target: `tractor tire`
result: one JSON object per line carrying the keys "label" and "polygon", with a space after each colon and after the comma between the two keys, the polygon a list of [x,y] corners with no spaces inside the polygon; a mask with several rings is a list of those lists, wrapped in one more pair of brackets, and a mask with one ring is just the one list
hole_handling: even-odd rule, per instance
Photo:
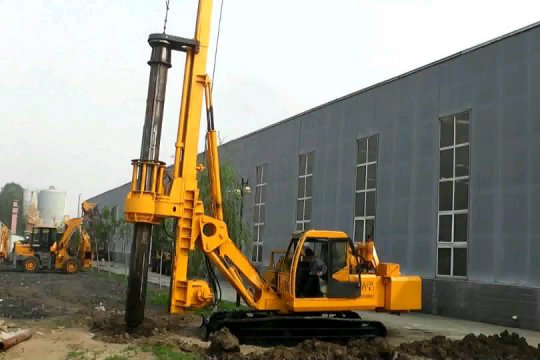
{"label": "tractor tire", "polygon": [[39,261],[37,257],[33,256],[29,256],[24,259],[22,263],[22,267],[24,272],[26,272],[33,273],[38,271],[39,269]]}
{"label": "tractor tire", "polygon": [[63,266],[62,271],[67,274],[74,274],[78,272],[80,267],[78,261],[74,259],[67,259],[63,264]]}

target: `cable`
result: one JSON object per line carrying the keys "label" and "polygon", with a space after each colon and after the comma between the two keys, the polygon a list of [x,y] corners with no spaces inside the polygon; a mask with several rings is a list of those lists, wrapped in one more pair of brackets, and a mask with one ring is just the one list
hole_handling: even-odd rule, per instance
{"label": "cable", "polygon": [[214,57],[214,61],[212,75],[212,83],[211,88],[213,89],[215,81],[215,72],[217,60],[218,51],[220,35],[221,24],[222,16],[222,12],[223,8],[224,0],[222,0],[221,3],[220,8],[220,12],[218,24],[217,38],[216,43],[216,48]]}
{"label": "cable", "polygon": [[222,297],[222,291],[219,280],[216,275],[211,263],[209,259],[205,253],[205,261],[208,273],[208,277],[213,291],[214,291],[214,302],[213,302],[211,310],[213,310],[218,306],[221,301]]}
{"label": "cable", "polygon": [[166,27],[168,18],[168,14],[169,8],[170,0],[166,0],[166,12],[164,20],[163,33],[164,35],[166,32]]}

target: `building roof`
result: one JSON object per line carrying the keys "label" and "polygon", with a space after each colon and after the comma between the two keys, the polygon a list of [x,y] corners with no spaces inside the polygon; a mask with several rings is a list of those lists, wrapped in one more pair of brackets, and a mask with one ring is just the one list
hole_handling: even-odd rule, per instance
{"label": "building roof", "polygon": [[271,128],[293,120],[304,115],[341,101],[384,85],[406,77],[448,61],[478,50],[485,47],[522,33],[538,27],[540,26],[540,21],[534,23],[519,29],[487,41],[445,57],[409,71],[367,87],[356,91],[309,109],[277,122],[252,132],[229,141],[222,145],[226,145],[246,138]]}

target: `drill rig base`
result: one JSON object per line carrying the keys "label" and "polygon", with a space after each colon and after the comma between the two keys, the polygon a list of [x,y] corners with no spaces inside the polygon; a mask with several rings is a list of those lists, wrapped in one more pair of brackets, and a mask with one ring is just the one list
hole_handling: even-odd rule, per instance
{"label": "drill rig base", "polygon": [[237,311],[217,312],[213,314],[205,321],[206,329],[206,340],[214,333],[225,327],[239,339],[240,343],[263,346],[274,345],[294,345],[308,339],[317,339],[326,341],[343,343],[353,339],[364,338],[385,337],[387,332],[385,326],[380,322],[363,320],[357,313],[350,311],[331,313],[280,314],[266,311],[248,311]]}

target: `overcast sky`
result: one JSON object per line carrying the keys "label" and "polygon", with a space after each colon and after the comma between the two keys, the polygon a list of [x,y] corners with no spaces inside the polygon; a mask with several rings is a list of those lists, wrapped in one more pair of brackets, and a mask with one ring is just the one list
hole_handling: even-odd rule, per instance
{"label": "overcast sky", "polygon": [[[76,214],[78,193],[87,198],[128,182],[131,173],[130,160],[139,156],[149,71],[147,61],[151,52],[146,40],[149,33],[162,31],[165,0],[120,0],[78,1],[0,0],[0,186],[11,180],[36,190],[53,185],[67,192],[66,211],[72,216]],[[225,142],[315,106],[538,21],[540,12],[540,1],[442,1],[397,0],[393,1],[225,0],[214,90],[216,126]],[[178,116],[182,70],[181,54],[176,53],[170,73],[160,158],[168,163],[172,161]],[[196,9],[196,0],[171,0],[167,33],[192,38]],[[212,70],[220,0],[215,0],[208,72]]]}

